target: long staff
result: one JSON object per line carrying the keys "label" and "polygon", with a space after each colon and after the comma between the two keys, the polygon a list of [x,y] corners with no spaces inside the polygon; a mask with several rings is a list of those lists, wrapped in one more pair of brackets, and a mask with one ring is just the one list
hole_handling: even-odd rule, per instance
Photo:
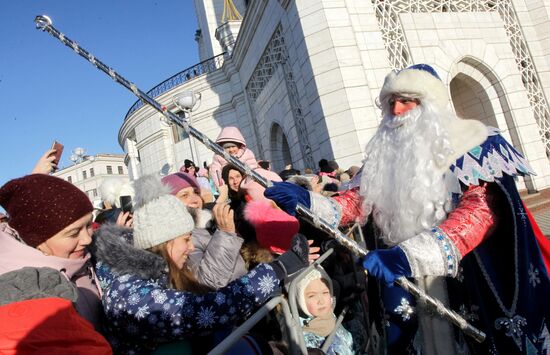
{"label": "long staff", "polygon": [[[248,166],[229,154],[220,146],[190,125],[188,121],[174,114],[122,76],[106,65],[80,46],[53,27],[51,19],[43,14],[35,17],[36,29],[47,32],[75,51],[79,55],[87,60],[97,68],[108,75],[114,80],[131,91],[140,99],[155,109],[170,121],[180,125],[187,133],[200,141],[216,154],[221,156],[264,187],[271,187],[272,183],[257,173]],[[466,334],[472,337],[480,343],[486,338],[484,333],[471,325],[457,313],[445,307],[442,302],[430,296],[403,276],[396,280],[397,284],[426,304],[432,307],[441,316],[456,325]],[[298,204],[296,211],[310,222],[333,237],[352,252],[360,256],[365,256],[368,251],[346,236],[303,205]]]}

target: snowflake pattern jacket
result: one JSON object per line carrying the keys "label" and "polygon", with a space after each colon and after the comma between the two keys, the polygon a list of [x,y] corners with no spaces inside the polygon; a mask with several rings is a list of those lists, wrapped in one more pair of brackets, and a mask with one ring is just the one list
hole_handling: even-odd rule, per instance
{"label": "snowflake pattern jacket", "polygon": [[228,327],[238,319],[242,319],[254,308],[280,292],[280,283],[270,265],[261,264],[244,276],[216,291],[201,295],[170,289],[167,284],[166,263],[162,258],[152,253],[132,247],[132,230],[112,225],[106,225],[97,231],[92,249],[97,262],[96,267],[97,273],[103,292],[102,302],[104,307],[106,335],[116,353],[149,353],[161,344],[187,338],[193,335],[204,334],[216,329]]}

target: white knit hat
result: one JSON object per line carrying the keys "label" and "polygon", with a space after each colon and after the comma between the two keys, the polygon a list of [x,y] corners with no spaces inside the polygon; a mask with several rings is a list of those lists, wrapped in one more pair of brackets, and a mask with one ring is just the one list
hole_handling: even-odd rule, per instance
{"label": "white knit hat", "polygon": [[134,184],[136,195],[135,193],[134,218],[133,224],[134,232],[134,247],[142,249],[147,249],[191,232],[194,228],[194,222],[185,205],[173,195],[170,195],[170,187],[163,185],[158,176],[153,175],[149,175],[136,180]]}
{"label": "white knit hat", "polygon": [[[305,297],[305,290],[311,281],[318,279],[324,279],[327,283],[332,298],[333,294],[333,290],[332,281],[326,272],[321,266],[318,266],[313,269],[298,282],[297,289],[297,301],[299,306],[303,313],[304,313],[310,317],[314,316],[308,311],[306,302]],[[334,307],[334,301],[333,304]]]}
{"label": "white knit hat", "polygon": [[400,94],[404,96],[411,96],[423,100],[428,100],[440,109],[446,108],[449,100],[447,89],[435,70],[430,66],[426,64],[416,64],[400,71],[392,71],[386,77],[379,96],[380,103],[384,104],[392,94]]}

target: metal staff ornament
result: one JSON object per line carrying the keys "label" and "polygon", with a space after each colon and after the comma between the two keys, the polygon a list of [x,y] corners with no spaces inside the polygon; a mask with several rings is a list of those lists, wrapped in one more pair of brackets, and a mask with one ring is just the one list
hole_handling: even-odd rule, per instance
{"label": "metal staff ornament", "polygon": [[[131,82],[121,76],[108,66],[53,27],[51,19],[45,15],[40,15],[35,17],[36,29],[47,32],[73,50],[111,78],[131,91],[140,99],[163,115],[168,121],[180,125],[191,136],[197,139],[216,154],[221,156],[248,176],[263,186],[268,187],[272,186],[272,182],[266,179],[257,173],[248,166],[229,154],[220,146],[190,125],[188,121],[176,115],[138,88]],[[437,314],[459,327],[467,335],[473,337],[476,341],[481,342],[485,340],[485,334],[471,325],[457,313],[444,306],[442,302],[428,295],[405,277],[401,277],[395,281],[401,287],[435,310]],[[309,209],[299,203],[295,210],[308,221],[318,228],[332,236],[341,244],[358,256],[366,256],[368,251],[346,236],[323,219],[316,215]]]}

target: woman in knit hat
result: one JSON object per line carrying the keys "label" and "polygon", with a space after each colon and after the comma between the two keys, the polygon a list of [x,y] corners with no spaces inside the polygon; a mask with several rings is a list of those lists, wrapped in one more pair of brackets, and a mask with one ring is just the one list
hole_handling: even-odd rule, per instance
{"label": "woman in knit hat", "polygon": [[93,206],[87,196],[75,186],[59,178],[43,174],[34,174],[9,181],[0,188],[0,204],[9,215],[8,224],[0,223],[0,274],[27,267],[48,267],[57,270],[78,287],[78,297],[75,305],[78,312],[95,326],[99,328],[99,317],[101,313],[101,303],[92,268],[89,262],[90,256],[86,248],[91,242],[91,230]]}
{"label": "woman in knit hat", "polygon": [[306,317],[300,317],[303,332],[307,348],[321,348],[324,344],[325,340],[331,333],[335,333],[333,340],[326,353],[328,355],[344,355],[353,354],[353,342],[351,334],[341,325],[336,328],[336,318],[333,312],[335,305],[331,280],[322,267],[318,266],[309,272],[298,282],[296,298],[301,312]]}
{"label": "woman in knit hat", "polygon": [[175,173],[162,178],[162,182],[170,187],[171,193],[186,205],[194,218],[195,228],[192,233],[192,240],[195,248],[189,255],[188,264],[189,268],[200,283],[213,289],[217,289],[242,276],[247,273],[244,261],[240,254],[240,249],[244,240],[236,234],[233,212],[226,203],[218,203],[214,205],[212,211],[202,208],[202,201],[195,191],[197,183],[194,177],[188,174],[180,173]]}
{"label": "woman in knit hat", "polygon": [[112,350],[104,337],[93,329],[100,327],[101,304],[93,270],[89,262],[90,256],[86,247],[91,243],[92,205],[87,196],[73,185],[59,178],[43,174],[34,174],[10,181],[0,188],[0,204],[9,215],[8,221],[0,223],[0,324],[4,325],[0,331],[0,348],[9,353],[53,353],[61,351],[69,353],[112,354]]}
{"label": "woman in knit hat", "polygon": [[[275,173],[264,169],[259,166],[257,162],[254,154],[247,146],[244,138],[238,128],[230,126],[222,129],[216,140],[217,144],[221,145],[228,154],[236,158],[266,179],[273,181],[282,181],[280,177]],[[221,174],[223,167],[228,164],[227,160],[218,155],[214,155],[212,163],[210,166],[210,174],[215,182],[216,186],[223,184]],[[264,188],[259,184],[255,182],[252,179],[248,178],[242,182],[242,188],[255,200],[262,200],[266,198],[263,195]]]}
{"label": "woman in knit hat", "polygon": [[140,178],[135,182],[134,231],[115,225],[106,225],[99,228],[93,248],[97,263],[96,269],[104,293],[102,298],[106,320],[107,335],[115,351],[119,353],[149,353],[164,343],[180,340],[228,327],[236,321],[241,319],[256,306],[260,305],[280,291],[280,283],[288,276],[307,266],[309,250],[307,242],[303,236],[297,235],[293,241],[293,248],[272,263],[260,265],[244,276],[213,292],[205,292],[188,271],[187,260],[194,248],[191,237],[194,226],[193,220],[185,205],[170,193],[170,189],[161,183],[159,178],[151,175]]}

